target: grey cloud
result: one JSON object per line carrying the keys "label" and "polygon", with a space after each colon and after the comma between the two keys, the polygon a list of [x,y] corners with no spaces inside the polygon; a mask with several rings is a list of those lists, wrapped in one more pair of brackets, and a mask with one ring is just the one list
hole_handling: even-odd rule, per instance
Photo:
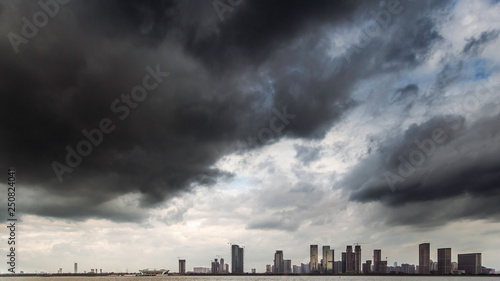
{"label": "grey cloud", "polygon": [[488,31],[485,31],[480,34],[479,38],[471,37],[473,38],[467,39],[468,43],[464,46],[463,51],[464,54],[469,55],[477,56],[478,55],[482,52],[487,44],[497,39],[500,33],[500,31],[498,30],[492,30]]}
{"label": "grey cloud", "polygon": [[[494,157],[499,151],[498,141],[500,132],[497,125],[500,115],[495,117],[482,119],[466,126],[459,126],[463,122],[460,116],[437,117],[419,125],[413,125],[401,136],[389,139],[380,144],[378,151],[356,166],[342,184],[350,194],[350,200],[362,202],[378,201],[391,208],[386,219],[389,223],[397,222],[403,224],[444,224],[452,220],[471,218],[494,219],[499,217],[498,209],[491,199],[498,196],[500,183],[500,162]],[[432,139],[433,130],[441,128],[446,133],[447,139],[443,144],[434,143],[435,151],[428,150],[428,155],[416,142]],[[423,219],[413,214],[412,209],[429,210],[421,207],[427,204],[433,204],[432,212]],[[456,209],[459,205],[447,204],[448,201],[466,197],[472,204],[465,209]],[[400,177],[391,191],[389,183],[386,179],[388,172]],[[406,173],[407,164],[400,164],[406,161],[410,161],[413,153],[413,163],[409,162],[415,169],[412,173]],[[415,150],[424,156],[424,161],[417,165],[421,159],[415,156]],[[427,149],[431,148],[427,141]],[[465,205],[469,201],[463,200]],[[398,170],[402,168],[403,173]]]}

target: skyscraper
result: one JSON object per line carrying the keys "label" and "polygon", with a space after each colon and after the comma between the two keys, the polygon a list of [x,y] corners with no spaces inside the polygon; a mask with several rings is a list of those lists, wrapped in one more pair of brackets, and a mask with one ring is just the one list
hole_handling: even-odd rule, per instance
{"label": "skyscraper", "polygon": [[438,249],[438,274],[450,274],[451,272],[451,248],[442,248]]}
{"label": "skyscraper", "polygon": [[482,273],[482,260],[481,253],[471,253],[469,254],[458,254],[458,270],[464,270],[466,274],[478,274]]}
{"label": "skyscraper", "polygon": [[374,257],[373,261],[374,265],[374,272],[377,273],[381,273],[380,271],[381,253],[381,249],[375,249],[374,252]]}
{"label": "skyscraper", "polygon": [[341,273],[346,273],[347,264],[346,257],[346,252],[342,252],[342,269]]}
{"label": "skyscraper", "polygon": [[277,250],[275,254],[274,260],[274,264],[275,272],[273,273],[279,273],[277,274],[284,273],[284,268],[283,251],[281,250]]}
{"label": "skyscraper", "polygon": [[221,258],[220,261],[219,273],[225,273],[224,264],[225,266],[224,259],[225,258]]}
{"label": "skyscraper", "polygon": [[310,273],[317,273],[318,271],[318,245],[310,245]]}
{"label": "skyscraper", "polygon": [[78,272],[78,264],[76,263],[74,263],[74,273],[77,274]]}
{"label": "skyscraper", "polygon": [[214,260],[211,264],[211,272],[212,274],[216,274],[220,273],[219,270],[220,266],[220,262],[219,264],[218,259],[214,259]]}
{"label": "skyscraper", "polygon": [[355,255],[354,268],[354,272],[358,274],[361,273],[361,246],[359,245],[355,245]]}
{"label": "skyscraper", "polygon": [[320,273],[326,273],[328,261],[328,253],[330,250],[330,246],[326,246],[326,245],[322,247],[322,272]]}
{"label": "skyscraper", "polygon": [[353,265],[353,257],[352,246],[350,245],[349,244],[346,248],[346,273],[352,273],[353,271],[354,266]]}
{"label": "skyscraper", "polygon": [[185,274],[186,272],[186,260],[184,259],[179,259],[179,273],[181,274]]}
{"label": "skyscraper", "polygon": [[243,252],[244,248],[237,246],[239,245],[232,245],[231,249],[232,249],[231,257],[232,259],[232,265],[231,272],[234,274],[242,274],[244,270],[244,263],[243,256],[244,258]]}
{"label": "skyscraper", "polygon": [[334,251],[335,250],[331,249],[327,251],[327,260],[325,273],[329,274],[334,273]]}
{"label": "skyscraper", "polygon": [[430,274],[430,244],[428,243],[421,243],[423,244],[419,244],[419,274]]}

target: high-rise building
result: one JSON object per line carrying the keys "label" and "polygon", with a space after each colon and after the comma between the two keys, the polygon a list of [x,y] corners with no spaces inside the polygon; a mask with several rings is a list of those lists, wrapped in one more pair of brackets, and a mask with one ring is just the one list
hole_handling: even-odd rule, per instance
{"label": "high-rise building", "polygon": [[224,262],[224,258],[221,258],[220,260],[219,273],[225,273],[224,267],[225,263]]}
{"label": "high-rise building", "polygon": [[319,271],[318,260],[318,245],[310,245],[310,273],[316,273]]}
{"label": "high-rise building", "polygon": [[274,259],[274,264],[275,272],[273,273],[279,273],[277,274],[284,273],[284,268],[283,251],[281,250],[276,250],[275,256]]}
{"label": "high-rise building", "polygon": [[77,274],[78,272],[78,264],[76,263],[74,263],[74,273]]}
{"label": "high-rise building", "polygon": [[375,249],[374,252],[373,262],[374,264],[374,273],[381,273],[380,269],[381,255],[381,249]]}
{"label": "high-rise building", "polygon": [[219,259],[214,259],[214,260],[211,264],[211,273],[214,274],[219,274],[220,272],[219,273],[220,268],[220,264],[218,260]]}
{"label": "high-rise building", "polygon": [[354,272],[358,274],[361,273],[361,246],[359,245],[355,245],[355,253],[354,268]]}
{"label": "high-rise building", "polygon": [[441,248],[439,249],[438,250],[438,274],[451,274],[451,248]]}
{"label": "high-rise building", "polygon": [[430,244],[428,243],[421,243],[423,244],[419,244],[419,274],[430,274]]}
{"label": "high-rise building", "polygon": [[342,269],[341,273],[346,273],[347,267],[346,252],[342,252],[342,261],[341,259],[342,263]]}
{"label": "high-rise building", "polygon": [[322,247],[322,251],[321,270],[322,268],[321,273],[326,273],[328,260],[327,255],[328,257],[328,253],[330,250],[330,246],[326,246],[326,245]]}
{"label": "high-rise building", "polygon": [[185,274],[186,272],[186,260],[184,259],[180,259],[178,260],[179,264],[179,273],[181,274]]}
{"label": "high-rise building", "polygon": [[244,248],[240,247],[237,245],[232,245],[231,249],[232,249],[231,257],[232,259],[232,265],[231,272],[234,274],[242,274],[244,270]]}
{"label": "high-rise building", "polygon": [[349,244],[346,248],[346,273],[352,273],[354,268],[353,262],[354,262],[353,254],[352,250],[352,246],[350,245]]}
{"label": "high-rise building", "polygon": [[283,273],[289,274],[292,273],[291,262],[291,260],[283,260]]}
{"label": "high-rise building", "polygon": [[272,269],[270,264],[266,265],[266,273],[272,273]]}
{"label": "high-rise building", "polygon": [[467,274],[478,274],[482,273],[482,260],[481,253],[470,253],[468,254],[458,254],[458,270],[464,270],[466,275]]}
{"label": "high-rise building", "polygon": [[327,258],[326,267],[325,273],[330,274],[334,273],[334,251],[335,250],[331,249],[327,251],[327,255],[326,260]]}

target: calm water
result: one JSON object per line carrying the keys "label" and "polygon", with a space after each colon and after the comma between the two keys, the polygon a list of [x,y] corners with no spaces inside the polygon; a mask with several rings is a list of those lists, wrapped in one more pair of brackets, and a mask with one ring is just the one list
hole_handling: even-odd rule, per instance
{"label": "calm water", "polygon": [[287,280],[296,281],[306,280],[321,281],[343,280],[350,281],[386,281],[418,281],[422,280],[427,281],[500,281],[500,277],[416,277],[402,277],[380,276],[344,276],[332,276],[328,277],[316,276],[166,276],[162,277],[158,276],[154,277],[137,277],[134,276],[130,277],[27,277],[5,278],[0,278],[0,280],[19,281],[40,281],[44,280],[49,281],[55,280],[56,281],[136,281],[186,281],[190,280],[209,281],[283,281]]}

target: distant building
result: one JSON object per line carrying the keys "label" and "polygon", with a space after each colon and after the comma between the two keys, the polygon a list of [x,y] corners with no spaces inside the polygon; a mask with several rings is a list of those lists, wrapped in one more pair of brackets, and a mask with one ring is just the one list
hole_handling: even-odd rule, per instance
{"label": "distant building", "polygon": [[306,274],[310,273],[310,268],[309,263],[301,263],[301,272],[302,274]]}
{"label": "distant building", "polygon": [[76,263],[74,263],[74,273],[77,274],[78,272],[78,264]]}
{"label": "distant building", "polygon": [[327,251],[327,258],[326,269],[325,273],[330,274],[334,273],[334,249],[329,249],[331,250]]}
{"label": "distant building", "polygon": [[328,258],[327,260],[328,253],[330,250],[330,246],[324,245],[322,248],[322,252],[321,269],[321,273],[326,273],[327,268]]}
{"label": "distant building", "polygon": [[211,273],[213,274],[217,274],[221,273],[219,271],[220,265],[218,261],[218,259],[214,259],[214,261],[212,261],[211,266]]}
{"label": "distant building", "polygon": [[374,261],[373,259],[374,265],[374,272],[377,273],[383,273],[380,271],[381,253],[381,249],[375,249],[374,252]]}
{"label": "distant building", "polygon": [[438,250],[438,268],[437,270],[438,274],[451,274],[452,269],[451,262],[451,248],[441,248],[439,249]]}
{"label": "distant building", "polygon": [[252,268],[251,271],[252,274],[256,274],[256,269],[254,268]]}
{"label": "distant building", "polygon": [[421,243],[423,244],[419,244],[419,274],[430,274],[430,244],[428,243]]}
{"label": "distant building", "polygon": [[333,269],[334,273],[342,273],[342,261],[334,261],[334,267]]}
{"label": "distant building", "polygon": [[244,250],[243,248],[238,246],[239,245],[232,245],[231,249],[232,267],[231,269],[233,274],[242,274],[244,270]]}
{"label": "distant building", "polygon": [[346,273],[352,273],[354,268],[353,262],[354,260],[353,256],[352,247],[353,246],[349,245],[346,248]]}
{"label": "distant building", "polygon": [[490,275],[491,274],[495,274],[495,269],[491,268],[482,267],[482,274]]}
{"label": "distant building", "polygon": [[387,270],[387,261],[380,261],[379,266],[379,273],[385,274],[388,273]]}
{"label": "distant building", "polygon": [[224,265],[225,267],[224,258],[221,258],[220,261],[219,269],[219,273],[226,273],[225,270]]}
{"label": "distant building", "polygon": [[275,271],[272,273],[276,273],[279,274],[284,273],[284,266],[283,255],[283,251],[281,250],[276,250],[276,251],[274,259],[274,265]]}
{"label": "distant building", "polygon": [[456,262],[452,262],[451,265],[451,270],[454,271],[458,270],[458,263]]}
{"label": "distant building", "polygon": [[184,259],[180,259],[178,260],[179,266],[179,273],[181,274],[185,274],[186,272],[186,260]]}
{"label": "distant building", "polygon": [[301,270],[301,266],[297,265],[293,265],[292,269],[292,273],[296,274],[300,274],[302,273]]}
{"label": "distant building", "polygon": [[371,272],[372,261],[370,260],[366,260],[366,263],[363,264],[363,274],[370,274]]}
{"label": "distant building", "polygon": [[361,246],[359,245],[355,245],[355,249],[354,264],[354,272],[358,274],[361,273]]}
{"label": "distant building", "polygon": [[291,260],[283,260],[283,273],[289,274],[292,273],[291,262]]}
{"label": "distant building", "polygon": [[405,264],[401,264],[401,273],[410,274],[415,274],[416,270],[415,272],[415,265]]}
{"label": "distant building", "polygon": [[482,260],[481,253],[470,253],[468,254],[458,254],[458,270],[464,270],[466,275],[467,274],[478,274],[482,273]]}
{"label": "distant building", "polygon": [[310,264],[309,262],[310,268],[310,273],[315,273],[319,272],[318,259],[318,245],[310,245]]}
{"label": "distant building", "polygon": [[342,269],[341,273],[346,273],[347,267],[347,259],[346,261],[347,257],[345,256],[347,256],[346,252],[342,252],[342,257],[341,255],[342,261]]}
{"label": "distant building", "polygon": [[194,267],[193,270],[194,273],[200,273],[205,274],[209,273],[210,269],[205,267]]}
{"label": "distant building", "polygon": [[272,267],[269,263],[267,266],[266,264],[266,273],[272,273]]}

